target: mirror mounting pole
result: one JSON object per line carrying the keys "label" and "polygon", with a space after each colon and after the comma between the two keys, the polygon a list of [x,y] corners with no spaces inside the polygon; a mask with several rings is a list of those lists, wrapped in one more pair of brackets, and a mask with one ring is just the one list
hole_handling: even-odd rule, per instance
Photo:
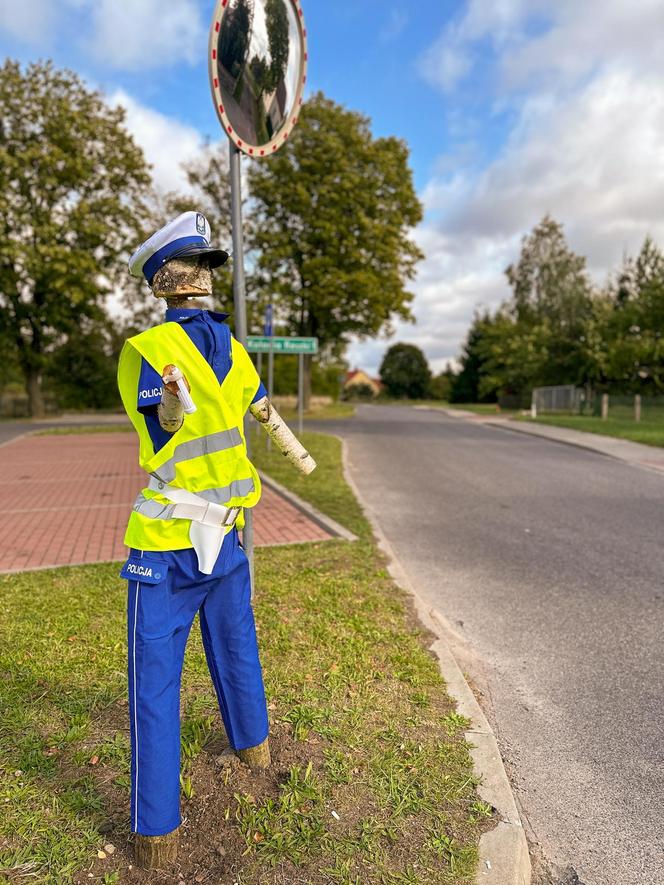
{"label": "mirror mounting pole", "polygon": [[[235,337],[246,348],[247,342],[246,294],[244,259],[241,186],[241,151],[229,138],[229,159],[231,202],[231,214],[233,257],[233,284]],[[244,510],[245,522],[243,533],[243,543],[249,562],[252,592],[254,587],[254,548],[253,515],[250,507]],[[245,418],[245,437],[248,457],[250,454],[249,414]]]}

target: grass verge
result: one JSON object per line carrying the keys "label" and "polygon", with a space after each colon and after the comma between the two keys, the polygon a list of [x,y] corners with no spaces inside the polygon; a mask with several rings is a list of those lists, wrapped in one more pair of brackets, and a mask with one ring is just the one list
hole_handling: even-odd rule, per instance
{"label": "grass verge", "polygon": [[520,419],[542,424],[564,427],[576,430],[625,439],[653,446],[664,446],[664,423],[654,421],[650,423],[646,421],[638,422],[628,419],[610,418],[603,420],[599,417],[573,416],[543,416],[533,419],[527,415]]}
{"label": "grass verge", "polygon": [[256,615],[271,719],[272,769],[254,776],[232,754],[224,753],[225,741],[197,628],[193,631],[187,652],[183,686],[182,772],[183,844],[179,864],[155,877],[133,868],[128,842],[129,758],[125,664],[125,586],[115,565],[97,565],[0,576],[0,764],[2,776],[0,826],[0,877],[10,882],[77,883],[112,883],[197,881],[246,885],[257,883],[468,883],[474,880],[479,835],[491,825],[492,809],[478,799],[469,751],[462,734],[467,722],[455,711],[404,594],[391,582],[358,505],[342,478],[338,439],[308,433],[305,441],[320,464],[304,491],[293,471],[279,475],[280,455],[258,459],[277,477],[361,536],[359,542],[334,542],[259,550],[256,559]]}
{"label": "grass verge", "polygon": [[317,462],[317,469],[307,477],[300,475],[274,446],[267,452],[264,432],[261,428],[261,436],[252,438],[251,460],[259,470],[265,472],[274,479],[365,540],[372,538],[370,528],[355,497],[343,477],[340,439],[326,434],[304,431],[301,441]]}
{"label": "grass verge", "polygon": [[65,425],[58,427],[45,429],[32,434],[36,436],[66,435],[90,434],[120,432],[122,433],[133,432],[134,428],[129,422],[125,423],[112,423],[96,425]]}

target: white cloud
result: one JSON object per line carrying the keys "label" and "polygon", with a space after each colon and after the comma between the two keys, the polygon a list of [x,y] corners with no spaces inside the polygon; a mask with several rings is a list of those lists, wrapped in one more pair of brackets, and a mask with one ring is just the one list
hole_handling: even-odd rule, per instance
{"label": "white cloud", "polygon": [[170,0],[166,3],[155,0],[99,0],[91,5],[92,25],[92,35],[89,47],[92,53],[111,67],[126,70],[137,70],[171,66],[182,61],[193,64],[204,57],[206,42],[206,28],[202,21],[199,6],[194,0]]}
{"label": "white cloud", "polygon": [[471,72],[478,55],[478,42],[488,37],[495,47],[510,47],[519,43],[521,36],[521,26],[528,17],[533,15],[545,4],[545,0],[469,0],[464,14],[449,23],[435,42],[424,54],[420,62],[420,70],[424,77],[445,91],[452,91],[465,76]]}
{"label": "white cloud", "polygon": [[56,11],[53,3],[48,0],[25,0],[19,4],[11,0],[0,0],[0,32],[5,32],[17,39],[34,46],[42,46],[48,43],[49,37],[56,22]]}
{"label": "white cloud", "polygon": [[191,160],[201,153],[204,144],[202,136],[196,129],[141,104],[122,90],[118,90],[108,99],[111,105],[121,105],[126,111],[125,125],[145,154],[148,161],[153,166],[152,173],[156,187],[163,192],[177,190],[185,193],[190,189],[181,165]]}
{"label": "white cloud", "polygon": [[524,88],[532,92],[534,77],[549,90],[572,84],[596,71],[599,66],[621,62],[664,72],[664,6],[660,0],[640,0],[636,6],[632,0],[560,0],[555,5],[545,0],[469,0],[463,13],[447,25],[436,42],[421,58],[421,70],[429,81],[450,92],[473,68],[490,47],[497,60],[498,83],[506,90]]}
{"label": "white cloud", "polygon": [[194,0],[170,0],[166,4],[153,0],[58,0],[23,0],[17,3],[10,0],[0,0],[0,31],[31,45],[52,51],[59,37],[65,36],[69,43],[77,41],[90,56],[106,70],[111,69],[130,71],[169,67],[182,62],[194,65],[206,56],[208,23],[202,20],[199,3]]}
{"label": "white cloud", "polygon": [[[555,4],[471,0],[463,16],[447,27],[422,62],[426,76],[447,93],[447,102],[459,113],[450,90],[459,80],[441,52],[458,53],[460,76],[481,76],[473,66],[479,41],[490,40],[494,57],[486,79],[495,85],[494,97],[508,107],[515,121],[500,154],[481,168],[453,150],[439,160],[437,173],[422,191],[427,215],[416,236],[426,255],[415,285],[417,326],[400,325],[392,341],[402,340],[421,345],[437,370],[458,353],[477,305],[496,305],[510,295],[503,269],[517,257],[521,238],[548,212],[563,223],[572,248],[586,257],[593,280],[600,284],[619,265],[625,253],[635,253],[648,233],[664,248],[664,5],[658,0],[641,0],[636,6],[626,0],[563,0]],[[376,370],[388,342],[353,346],[352,361]],[[549,20],[534,22],[534,13],[547,13]],[[488,81],[476,87],[488,91]]]}

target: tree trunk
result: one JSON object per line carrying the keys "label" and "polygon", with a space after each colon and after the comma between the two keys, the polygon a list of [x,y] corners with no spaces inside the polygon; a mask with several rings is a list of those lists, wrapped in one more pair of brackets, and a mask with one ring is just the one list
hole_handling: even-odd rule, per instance
{"label": "tree trunk", "polygon": [[163,836],[145,836],[137,834],[134,837],[134,858],[138,866],[144,869],[151,870],[163,869],[176,862],[179,844],[179,828]]}
{"label": "tree trunk", "polygon": [[40,418],[44,417],[45,413],[44,401],[41,386],[41,376],[36,370],[29,370],[26,374],[26,382],[29,404],[29,409],[31,417],[36,418]]}

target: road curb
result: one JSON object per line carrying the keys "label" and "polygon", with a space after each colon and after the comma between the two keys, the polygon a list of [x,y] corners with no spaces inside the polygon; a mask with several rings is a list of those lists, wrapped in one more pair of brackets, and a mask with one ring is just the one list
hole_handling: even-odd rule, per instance
{"label": "road curb", "polygon": [[[624,465],[633,469],[644,470],[660,476],[664,475],[664,461],[660,458],[651,457],[640,458],[633,454],[631,457],[624,453],[607,449],[606,441],[614,440],[619,443],[623,442],[647,449],[642,455],[653,456],[658,453],[659,447],[649,446],[620,438],[595,434],[591,432],[584,432],[591,439],[569,439],[538,432],[531,422],[517,422],[509,420],[490,420],[482,423],[495,429],[500,429],[545,441],[562,445],[593,453]],[[593,437],[600,437],[597,441]]]}
{"label": "road curb", "polygon": [[466,680],[445,638],[443,615],[422,600],[400,563],[371,510],[365,503],[350,473],[347,442],[341,439],[344,478],[355,495],[376,536],[379,546],[388,558],[388,569],[395,583],[412,596],[417,614],[422,624],[437,637],[429,648],[437,657],[441,674],[447,685],[448,693],[456,701],[459,712],[471,721],[471,727],[464,735],[473,748],[471,752],[475,769],[482,779],[478,790],[480,797],[495,808],[500,818],[496,827],[481,837],[479,847],[480,858],[476,879],[477,885],[531,885],[531,866],[528,845],[509,780],[506,773],[494,733]]}
{"label": "road curb", "polygon": [[629,464],[633,463],[615,454],[603,450],[594,446],[591,442],[587,443],[579,440],[570,440],[546,435],[528,427],[527,422],[523,422],[524,427],[519,423],[504,419],[502,420],[487,420],[482,423],[488,426],[520,434],[550,442],[561,444],[587,451],[591,451],[595,453],[614,460]]}

